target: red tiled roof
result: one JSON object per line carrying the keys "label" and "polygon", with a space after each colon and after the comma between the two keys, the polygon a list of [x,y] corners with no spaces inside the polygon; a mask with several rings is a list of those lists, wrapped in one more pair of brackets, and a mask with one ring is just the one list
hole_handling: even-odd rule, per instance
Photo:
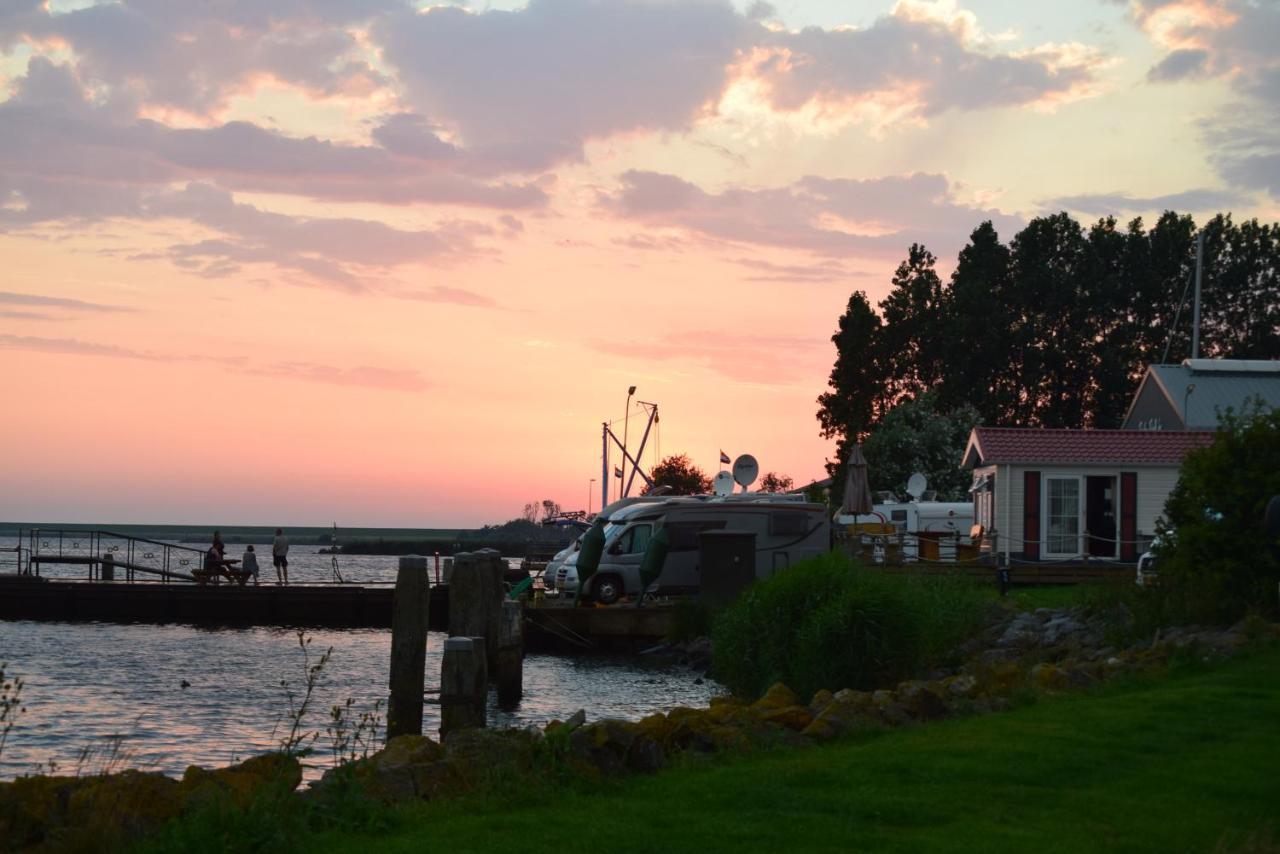
{"label": "red tiled roof", "polygon": [[972,432],[965,455],[966,465],[980,465],[1016,463],[1179,465],[1188,451],[1210,444],[1214,436],[1213,431],[1180,431],[996,428],[978,427]]}

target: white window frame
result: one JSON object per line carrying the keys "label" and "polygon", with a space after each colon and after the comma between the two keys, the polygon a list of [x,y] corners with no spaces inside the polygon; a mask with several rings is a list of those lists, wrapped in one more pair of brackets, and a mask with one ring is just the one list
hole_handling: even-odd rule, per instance
{"label": "white window frame", "polygon": [[[1046,557],[1063,558],[1080,558],[1083,553],[1081,549],[1084,529],[1084,509],[1085,499],[1084,492],[1085,484],[1083,475],[1042,473],[1041,522],[1042,555]],[[1077,491],[1077,529],[1074,546],[1071,551],[1055,552],[1050,550],[1049,517],[1050,519],[1049,486],[1050,480],[1076,481]]]}

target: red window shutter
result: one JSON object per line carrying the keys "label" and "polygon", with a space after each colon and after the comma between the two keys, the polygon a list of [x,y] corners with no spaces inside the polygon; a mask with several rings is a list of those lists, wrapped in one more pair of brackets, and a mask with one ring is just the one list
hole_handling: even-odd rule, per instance
{"label": "red window shutter", "polygon": [[1136,540],[1137,472],[1121,472],[1120,477],[1120,560],[1128,562],[1135,562],[1138,556]]}
{"label": "red window shutter", "polygon": [[1039,560],[1041,552],[1040,545],[1041,529],[1041,474],[1037,471],[1025,471],[1024,478],[1023,552],[1027,560]]}

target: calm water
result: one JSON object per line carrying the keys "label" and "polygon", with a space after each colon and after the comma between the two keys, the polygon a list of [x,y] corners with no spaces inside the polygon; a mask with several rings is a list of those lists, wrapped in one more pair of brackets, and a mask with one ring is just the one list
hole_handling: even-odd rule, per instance
{"label": "calm water", "polygon": [[[24,678],[23,698],[27,711],[11,734],[0,760],[0,777],[9,778],[54,760],[63,771],[71,771],[84,748],[104,749],[119,736],[128,766],[179,775],[188,764],[217,765],[274,748],[282,735],[280,722],[289,705],[282,679],[299,691],[306,675],[295,630],[278,628],[210,629],[182,626],[0,622],[0,662],[7,662],[7,674]],[[722,688],[692,670],[652,664],[633,658],[574,658],[530,654],[525,663],[523,703],[509,714],[490,705],[490,723],[499,727],[541,724],[585,707],[589,718],[618,717],[633,719],[678,705],[703,705]],[[306,729],[323,733],[316,746],[322,755],[329,742],[323,734],[331,705],[354,699],[353,712],[372,711],[377,701],[385,702],[390,643],[390,630],[308,630],[313,658],[332,645],[334,652],[315,694]],[[393,556],[341,557],[341,573],[350,581],[393,581],[397,563]],[[291,549],[290,579],[322,581],[330,577],[329,555],[317,555],[315,545]],[[426,678],[428,690],[438,686],[443,634],[430,634]],[[434,735],[438,725],[438,706],[427,704],[424,732]],[[310,777],[319,774],[328,758],[318,754]],[[84,567],[44,574],[84,576]],[[243,548],[231,546],[228,552],[238,557]],[[267,559],[263,572],[275,577]]]}

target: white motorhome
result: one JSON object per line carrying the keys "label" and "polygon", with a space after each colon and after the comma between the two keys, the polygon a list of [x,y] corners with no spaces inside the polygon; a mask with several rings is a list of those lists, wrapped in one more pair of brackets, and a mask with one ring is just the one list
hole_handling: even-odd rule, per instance
{"label": "white motorhome", "polygon": [[[654,595],[695,594],[700,586],[698,533],[711,530],[745,531],[756,534],[756,578],[765,578],[803,559],[826,553],[830,548],[830,525],[824,505],[805,502],[801,496],[746,493],[728,496],[697,496],[672,498],[656,505],[633,505],[612,515],[605,531],[604,551],[597,570],[588,581],[584,592],[605,605],[641,593],[640,567],[651,538],[663,528],[670,543],[660,576],[644,592]],[[566,576],[564,590],[577,587],[576,566],[570,588]]]}
{"label": "white motorhome", "polygon": [[955,560],[955,536],[968,537],[974,522],[973,503],[967,502],[909,501],[905,502],[893,500],[874,504],[872,515],[837,515],[834,521],[837,526],[847,529],[853,525],[865,523],[890,523],[902,534],[907,534],[903,542],[903,555],[908,558],[916,558],[918,540],[916,534],[941,534],[939,559]]}

